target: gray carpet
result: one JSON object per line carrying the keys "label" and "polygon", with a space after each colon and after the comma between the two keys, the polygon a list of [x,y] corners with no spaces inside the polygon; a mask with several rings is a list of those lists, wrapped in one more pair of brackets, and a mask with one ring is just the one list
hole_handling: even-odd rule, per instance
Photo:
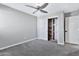
{"label": "gray carpet", "polygon": [[13,47],[3,50],[0,51],[0,56],[65,56],[70,54],[71,53],[78,51],[79,49],[75,48],[71,46],[67,46],[69,45],[65,46],[57,45],[56,43],[52,42],[50,42],[42,40],[34,40],[32,41],[31,41],[27,43],[26,43]]}
{"label": "gray carpet", "polygon": [[79,50],[75,52],[73,52],[68,54],[67,56],[79,56]]}

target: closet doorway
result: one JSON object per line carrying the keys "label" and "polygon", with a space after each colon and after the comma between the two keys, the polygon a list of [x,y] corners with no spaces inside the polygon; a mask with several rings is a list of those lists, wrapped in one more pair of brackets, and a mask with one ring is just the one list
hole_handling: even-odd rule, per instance
{"label": "closet doorway", "polygon": [[56,25],[57,17],[53,18],[48,19],[48,41],[56,41]]}

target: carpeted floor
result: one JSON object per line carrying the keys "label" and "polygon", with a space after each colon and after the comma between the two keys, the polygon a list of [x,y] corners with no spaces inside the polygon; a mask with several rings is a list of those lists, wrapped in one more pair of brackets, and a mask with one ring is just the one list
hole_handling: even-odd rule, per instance
{"label": "carpeted floor", "polygon": [[68,54],[67,56],[79,56],[79,50]]}
{"label": "carpeted floor", "polygon": [[[63,46],[59,45],[55,44],[57,43],[51,42],[50,42],[42,40],[35,40],[31,41],[27,43],[26,43],[13,47],[3,50],[0,51],[0,56],[63,56],[70,55],[70,53],[73,53],[79,50],[79,49],[72,47],[74,46],[68,45]],[[78,53],[78,55],[79,55],[79,54]]]}

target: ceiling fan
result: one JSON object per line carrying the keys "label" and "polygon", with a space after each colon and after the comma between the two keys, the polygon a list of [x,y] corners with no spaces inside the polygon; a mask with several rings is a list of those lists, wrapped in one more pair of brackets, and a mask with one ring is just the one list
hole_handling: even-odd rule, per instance
{"label": "ceiling fan", "polygon": [[24,6],[30,7],[35,9],[37,10],[32,13],[34,14],[38,11],[40,11],[44,13],[49,13],[47,11],[43,10],[44,8],[48,6],[48,3],[44,3],[44,4],[40,6],[38,4],[37,7],[35,7],[30,5],[26,5]]}

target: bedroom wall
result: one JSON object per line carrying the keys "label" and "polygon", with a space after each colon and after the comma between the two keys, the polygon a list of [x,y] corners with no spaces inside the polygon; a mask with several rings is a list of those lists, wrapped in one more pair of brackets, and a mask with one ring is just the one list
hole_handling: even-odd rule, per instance
{"label": "bedroom wall", "polygon": [[47,33],[48,30],[48,26],[47,28],[48,24],[47,26],[48,22],[48,17],[46,16],[40,16],[42,17],[37,17],[37,35],[38,39],[48,40],[48,31]]}
{"label": "bedroom wall", "polygon": [[57,27],[56,25],[57,29],[56,31],[57,31],[56,37],[57,35],[57,43],[60,44],[64,45],[64,12],[61,11],[56,13],[52,13],[50,14],[45,16],[41,16],[37,18],[37,29],[38,37],[39,39],[48,40],[48,18],[51,17],[58,17],[57,22]]}
{"label": "bedroom wall", "polygon": [[37,34],[36,35],[37,31],[36,28],[37,30],[37,18],[34,16],[32,16],[28,14],[15,10],[6,6],[0,4],[0,48],[8,46],[14,44],[25,41],[31,39],[36,38]]}

